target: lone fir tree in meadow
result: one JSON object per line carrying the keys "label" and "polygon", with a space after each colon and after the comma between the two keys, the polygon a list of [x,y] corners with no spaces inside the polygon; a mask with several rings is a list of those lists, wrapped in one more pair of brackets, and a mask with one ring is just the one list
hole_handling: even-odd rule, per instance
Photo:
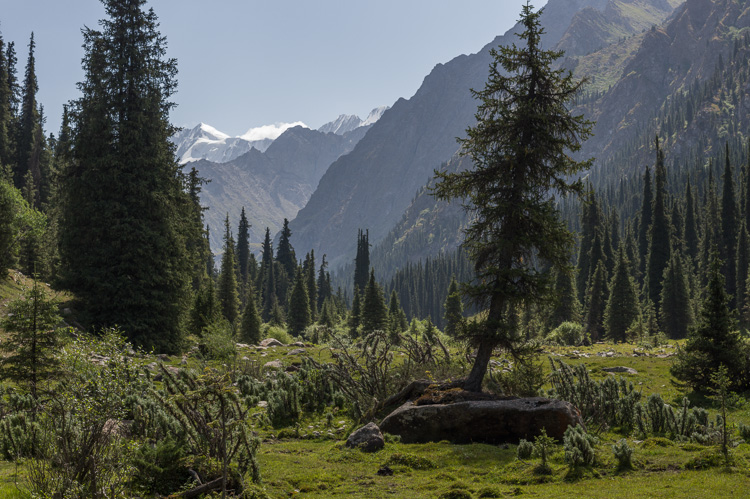
{"label": "lone fir tree in meadow", "polygon": [[472,92],[480,102],[476,115],[477,124],[467,130],[468,138],[460,140],[464,153],[472,158],[475,168],[455,173],[435,172],[439,180],[433,191],[442,200],[464,199],[474,218],[467,228],[465,245],[474,264],[477,279],[467,286],[469,296],[486,308],[486,314],[467,331],[478,349],[474,364],[465,384],[466,390],[479,391],[493,350],[497,345],[516,353],[522,341],[514,320],[518,307],[548,301],[552,289],[547,265],[560,268],[566,267],[573,238],[561,220],[554,201],[554,194],[564,195],[582,192],[582,183],[568,181],[572,176],[590,166],[590,161],[574,161],[569,153],[579,151],[582,140],[590,135],[590,124],[581,116],[572,116],[566,106],[580,90],[583,82],[574,80],[570,72],[551,69],[552,64],[562,56],[562,52],[541,50],[540,14],[527,3],[522,9],[520,23],[524,31],[518,35],[525,45],[491,49],[490,75],[484,89]]}
{"label": "lone fir tree in meadow", "polygon": [[375,279],[374,270],[371,270],[369,279],[363,295],[361,306],[360,323],[365,332],[369,332],[377,330],[385,330],[387,325],[388,314],[382,290]]}
{"label": "lone fir tree in meadow", "polygon": [[181,208],[185,205],[181,170],[175,159],[175,146],[170,140],[176,131],[169,121],[169,112],[173,105],[169,100],[176,88],[176,60],[166,58],[165,38],[157,31],[158,23],[153,10],[143,11],[144,0],[121,1],[103,0],[108,18],[101,21],[101,30],[84,29],[84,80],[78,85],[82,94],[73,107],[75,129],[72,161],[62,176],[63,206],[60,224],[60,249],[64,283],[81,301],[81,317],[95,328],[119,325],[136,344],[159,351],[174,352],[180,350],[183,334],[180,324],[186,310],[188,285],[191,277],[186,254],[185,228],[189,214]]}
{"label": "lone fir tree in meadow", "polygon": [[445,314],[445,333],[452,337],[456,337],[460,331],[460,327],[463,321],[463,305],[457,282],[454,277],[453,277],[449,286],[448,293],[444,304]]}

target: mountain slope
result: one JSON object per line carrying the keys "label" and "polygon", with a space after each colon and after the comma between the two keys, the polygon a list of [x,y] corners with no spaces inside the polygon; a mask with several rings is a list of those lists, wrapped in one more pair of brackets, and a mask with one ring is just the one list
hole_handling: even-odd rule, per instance
{"label": "mountain slope", "polygon": [[[438,64],[426,78],[416,94],[408,100],[399,99],[372,128],[352,152],[336,161],[328,170],[308,203],[291,223],[295,247],[301,252],[313,249],[319,254],[327,254],[332,269],[352,257],[358,227],[370,229],[370,243],[377,244],[402,216],[415,192],[426,184],[435,168],[448,159],[457,151],[456,137],[464,135],[466,127],[473,122],[477,104],[470,92],[470,88],[480,88],[486,79],[490,61],[489,48],[515,41],[514,28],[485,47],[477,54],[459,56],[445,64]],[[593,6],[601,8],[607,3],[602,0],[550,0],[544,11],[543,22],[547,32],[542,42],[547,46],[554,45],[566,31],[574,15],[583,8]]]}
{"label": "mountain slope", "polygon": [[211,229],[211,246],[214,251],[221,251],[224,219],[229,213],[231,227],[236,231],[241,210],[244,206],[251,226],[250,231],[250,243],[258,244],[262,241],[267,227],[274,233],[280,229],[284,218],[292,219],[301,207],[305,205],[329,165],[342,155],[350,151],[370,127],[361,127],[342,135],[321,132],[301,127],[295,127],[287,130],[272,143],[264,153],[254,148],[241,156],[228,162],[222,163],[201,160],[190,163],[185,167],[195,167],[199,172],[200,176],[210,180],[201,193],[201,203],[209,208],[205,215],[207,223]]}

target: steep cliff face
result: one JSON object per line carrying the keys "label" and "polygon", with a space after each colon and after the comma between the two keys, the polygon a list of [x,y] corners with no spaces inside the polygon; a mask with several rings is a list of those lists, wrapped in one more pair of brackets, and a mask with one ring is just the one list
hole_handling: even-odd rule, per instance
{"label": "steep cliff face", "polygon": [[[456,137],[465,136],[465,129],[474,122],[476,103],[469,89],[483,87],[488,73],[490,48],[516,41],[515,28],[485,47],[477,54],[459,56],[445,64],[438,64],[426,78],[417,93],[408,100],[400,99],[383,116],[352,151],[331,165],[308,203],[291,223],[295,246],[301,253],[314,249],[317,254],[326,254],[332,268],[352,257],[358,228],[369,228],[371,244],[380,241],[401,218],[417,190],[424,186],[438,166],[452,157],[457,150]],[[607,5],[605,0],[550,0],[544,10],[543,21],[547,32],[542,43],[550,47],[559,41],[576,13],[586,7]]]}
{"label": "steep cliff face", "polygon": [[[597,157],[599,164],[608,161],[633,142],[666,103],[691,87],[705,81],[714,74],[720,60],[730,61],[736,42],[750,26],[749,8],[743,3],[730,0],[689,0],[678,8],[664,25],[650,29],[636,39],[637,47],[621,61],[621,75],[614,85],[594,102],[587,105],[590,118],[596,121],[594,136],[584,145],[584,154]],[[585,66],[592,70],[589,59],[599,55],[593,54],[577,61],[576,72],[583,73]]]}
{"label": "steep cliff face", "polygon": [[628,37],[660,24],[671,14],[675,6],[666,0],[609,0],[603,8],[587,7],[577,13],[557,46],[569,56],[577,56],[589,54],[610,44],[619,42]]}

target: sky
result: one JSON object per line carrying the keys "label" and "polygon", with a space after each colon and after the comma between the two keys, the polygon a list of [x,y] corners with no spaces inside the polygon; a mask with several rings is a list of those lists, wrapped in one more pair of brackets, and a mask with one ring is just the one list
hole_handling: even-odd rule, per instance
{"label": "sky", "polygon": [[[249,0],[150,0],[145,6],[153,7],[168,45],[168,56],[178,59],[178,90],[173,99],[177,106],[170,115],[174,126],[193,127],[202,121],[234,137],[261,125],[302,121],[314,129],[342,114],[358,114],[363,120],[374,107],[393,104],[399,97],[410,98],[436,63],[444,63],[461,54],[475,53],[513,25],[519,16],[522,0]],[[37,74],[39,86],[38,101],[43,104],[47,118],[46,132],[58,133],[63,104],[78,97],[77,83],[83,78],[80,62],[83,56],[81,29],[85,26],[95,28],[105,15],[103,5],[96,0],[0,0],[0,31],[6,43],[14,41],[17,47],[19,80],[23,78],[31,31],[35,33]]]}

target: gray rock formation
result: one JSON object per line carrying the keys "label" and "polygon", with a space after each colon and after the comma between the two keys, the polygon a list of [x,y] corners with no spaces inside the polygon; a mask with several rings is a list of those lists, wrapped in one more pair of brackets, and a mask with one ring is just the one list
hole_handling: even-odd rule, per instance
{"label": "gray rock formation", "polygon": [[346,442],[346,446],[352,448],[358,448],[366,452],[374,452],[383,448],[385,444],[383,436],[378,426],[375,423],[371,422],[351,433]]}
{"label": "gray rock formation", "polygon": [[509,442],[517,442],[521,439],[529,440],[540,434],[542,428],[545,428],[548,435],[561,441],[567,427],[583,424],[580,413],[572,404],[563,401],[538,397],[489,401],[469,401],[450,404],[416,405],[412,402],[407,402],[387,416],[380,424],[380,429],[384,432],[400,436],[403,443],[420,443],[446,440],[456,443],[480,442],[494,444]]}

